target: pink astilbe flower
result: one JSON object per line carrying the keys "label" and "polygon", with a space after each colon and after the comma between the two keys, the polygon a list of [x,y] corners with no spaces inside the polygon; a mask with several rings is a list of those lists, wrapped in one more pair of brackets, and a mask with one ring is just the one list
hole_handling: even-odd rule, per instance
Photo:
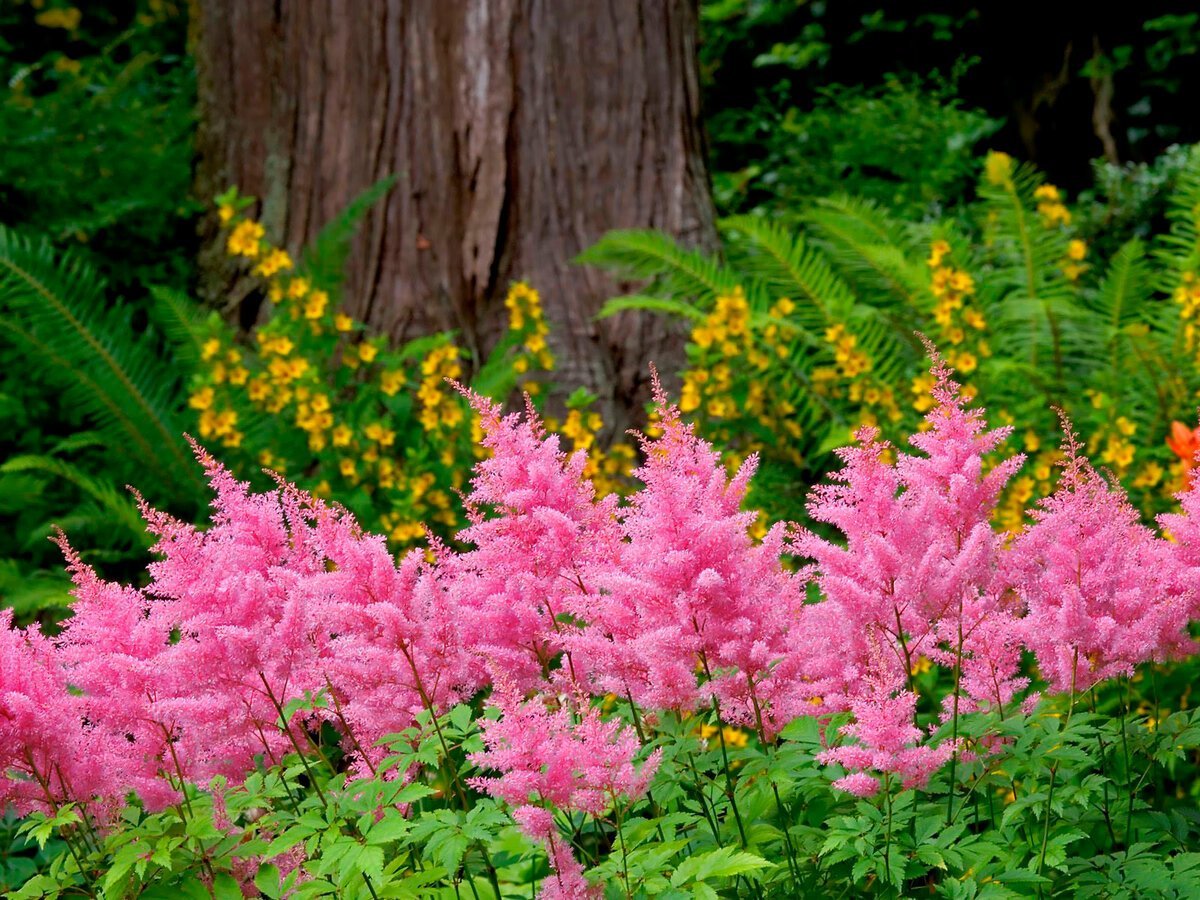
{"label": "pink astilbe flower", "polygon": [[556,874],[544,883],[542,897],[579,898],[593,894],[563,837],[556,835],[551,809],[583,812],[598,818],[620,802],[639,799],[646,791],[660,761],[661,752],[657,750],[639,766],[634,762],[641,745],[635,735],[617,719],[605,719],[580,696],[577,704],[563,703],[548,708],[547,699],[539,696],[525,702],[510,685],[500,683],[491,701],[502,711],[501,719],[481,722],[486,750],[471,755],[471,761],[483,769],[498,771],[500,775],[472,778],[471,785],[511,805],[515,820],[529,836],[545,844]]}
{"label": "pink astilbe flower", "polygon": [[310,589],[309,579],[325,570],[325,559],[308,544],[297,499],[282,497],[279,491],[256,494],[200,449],[196,449],[216,494],[212,526],[206,532],[147,510],[149,529],[159,537],[154,549],[162,558],[149,566],[151,581],[146,590],[155,622],[178,637],[162,654],[161,671],[154,699],[154,716],[172,730],[176,754],[189,777],[201,783],[219,773],[237,784],[254,766],[254,756],[264,753],[275,762],[304,739],[298,724],[290,735],[278,727],[279,710],[292,700],[316,693],[324,687],[319,661],[326,653],[332,636],[323,615],[326,597]]}
{"label": "pink astilbe flower", "polygon": [[[759,545],[748,534],[757,514],[739,509],[758,459],[751,457],[730,480],[716,451],[680,419],[679,411],[668,403],[655,382],[662,434],[657,440],[641,439],[646,462],[634,474],[645,484],[621,514],[622,543],[613,565],[589,576],[599,594],[586,597],[589,628],[572,643],[590,678],[601,690],[629,697],[640,706],[687,709],[715,694],[723,702],[722,713],[733,722],[759,726],[771,736],[804,708],[807,697],[786,665],[789,629],[804,601],[805,575],[786,572],[779,559],[787,550],[787,527],[777,524]],[[708,669],[714,681],[701,687],[696,669]]]}
{"label": "pink astilbe flower", "polygon": [[0,610],[0,773],[0,807],[11,804],[20,815],[39,810],[52,813],[65,802],[78,802],[86,805],[94,797],[123,798],[119,773],[114,776],[112,767],[120,762],[119,752],[115,752],[108,732],[89,721],[83,700],[71,692],[55,646],[36,628],[20,629],[12,627],[12,610]]}
{"label": "pink astilbe flower", "polygon": [[953,744],[947,741],[935,747],[921,744],[922,732],[914,723],[917,695],[909,690],[896,690],[883,679],[849,704],[856,721],[844,728],[844,733],[857,739],[857,743],[835,747],[818,754],[817,760],[826,764],[836,763],[849,770],[849,774],[833,783],[835,787],[862,797],[872,796],[879,789],[879,779],[873,772],[897,776],[905,788],[924,785],[933,773],[948,761],[954,750]]}
{"label": "pink astilbe flower", "polygon": [[341,726],[349,728],[358,775],[373,771],[388,750],[378,743],[384,736],[412,726],[420,710],[427,709],[437,715],[474,694],[485,682],[485,672],[462,632],[471,623],[453,601],[437,568],[425,562],[422,551],[412,550],[397,569],[381,536],[349,537],[327,551],[336,569],[319,577],[335,600],[330,604],[329,625],[338,635],[324,670]]}
{"label": "pink astilbe flower", "polygon": [[1138,515],[1119,486],[1111,485],[1082,457],[1076,436],[1064,420],[1066,460],[1057,490],[1031,513],[1035,522],[1017,537],[1007,555],[1009,577],[1029,609],[1020,626],[1025,643],[1036,655],[1040,671],[1052,690],[1083,692],[1102,679],[1129,674],[1141,662],[1175,657],[1195,649],[1186,632],[1191,598],[1179,592],[1173,554],[1168,544],[1139,522]]}
{"label": "pink astilbe flower", "polygon": [[130,789],[136,792],[150,810],[158,810],[179,801],[179,789],[188,773],[179,771],[171,743],[177,736],[174,727],[158,719],[155,705],[171,635],[151,613],[150,602],[139,590],[104,581],[83,562],[60,533],[57,540],[64,553],[75,584],[72,612],[56,642],[59,662],[72,686],[80,692],[78,703],[95,729],[121,749],[113,763],[109,796],[119,802]]}
{"label": "pink astilbe flower", "polygon": [[815,561],[816,579],[826,600],[804,610],[805,632],[824,636],[822,642],[810,642],[805,668],[828,709],[843,709],[860,691],[864,676],[881,665],[888,666],[903,680],[921,654],[944,666],[961,667],[963,689],[976,701],[1004,704],[1025,684],[1016,676],[1020,648],[1002,637],[1013,630],[1015,610],[997,577],[1000,541],[989,525],[999,492],[1023,460],[1017,455],[987,470],[984,458],[1008,436],[1009,428],[988,430],[980,409],[969,409],[946,365],[934,353],[934,406],[926,418],[929,428],[910,439],[920,454],[900,454],[894,466],[886,461],[891,449],[872,428],[859,431],[859,445],[838,451],[845,465],[832,484],[815,488],[808,508],[814,520],[831,524],[845,535],[845,546],[808,533],[797,540],[798,550]]}
{"label": "pink astilbe flower", "polygon": [[[451,561],[456,599],[470,619],[475,650],[519,689],[533,688],[544,677],[552,661],[563,651],[563,634],[569,627],[560,618],[580,606],[572,598],[586,590],[583,573],[612,556],[617,540],[614,496],[597,501],[593,484],[583,475],[588,460],[582,451],[569,455],[560,450],[558,435],[546,435],[531,407],[523,419],[517,415],[501,416],[498,405],[469,392],[471,403],[480,416],[484,434],[483,444],[493,455],[478,464],[468,500],[473,523],[457,536],[474,547]],[[493,518],[483,518],[485,508],[495,510]]]}

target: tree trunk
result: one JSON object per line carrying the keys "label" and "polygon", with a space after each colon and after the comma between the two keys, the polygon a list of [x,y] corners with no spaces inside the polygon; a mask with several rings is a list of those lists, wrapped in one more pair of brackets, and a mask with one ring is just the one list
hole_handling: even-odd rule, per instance
{"label": "tree trunk", "polygon": [[504,329],[503,296],[511,279],[526,278],[542,295],[558,365],[556,378],[564,392],[582,384],[599,394],[610,417],[641,397],[651,360],[669,373],[682,361],[679,335],[665,319],[628,314],[598,323],[592,319],[604,300],[622,288],[598,272],[571,264],[572,258],[611,228],[656,227],[692,244],[713,244],[713,216],[699,117],[695,0],[356,0],[352,5],[326,0],[203,0],[195,11],[202,114],[200,188],[212,194],[230,184],[261,199],[267,233],[298,250],[365,187],[394,172],[399,183],[364,221],[350,260],[344,300],[347,310],[399,341],[439,329],[455,329],[472,353],[487,353]]}

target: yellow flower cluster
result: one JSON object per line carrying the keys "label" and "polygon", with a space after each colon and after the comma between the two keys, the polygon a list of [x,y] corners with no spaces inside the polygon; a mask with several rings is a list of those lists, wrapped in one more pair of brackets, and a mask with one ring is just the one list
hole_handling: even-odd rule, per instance
{"label": "yellow flower cluster", "polygon": [[847,380],[851,380],[871,369],[871,361],[867,354],[857,347],[858,337],[847,330],[844,324],[838,323],[826,329],[825,340],[833,346],[838,375]]}
{"label": "yellow flower cluster", "polygon": [[834,365],[819,366],[812,371],[813,392],[825,398],[848,400],[859,408],[858,419],[851,427],[851,434],[861,425],[879,425],[881,415],[889,421],[898,421],[902,416],[893,388],[872,374],[873,364],[866,352],[859,348],[857,336],[841,323],[836,323],[826,329],[824,336],[827,343],[832,344]]}
{"label": "yellow flower cluster", "polygon": [[1070,211],[1062,201],[1061,194],[1058,188],[1052,184],[1047,183],[1037,187],[1034,192],[1034,197],[1037,201],[1037,211],[1041,217],[1043,224],[1050,228],[1060,225],[1065,226],[1070,225],[1072,217]]}
{"label": "yellow flower cluster", "polygon": [[426,432],[433,432],[455,429],[462,423],[464,415],[463,404],[447,383],[447,379],[459,379],[462,374],[459,349],[453,343],[446,343],[430,351],[421,362],[422,379],[417,394],[421,404],[419,419]]}
{"label": "yellow flower cluster", "polygon": [[[205,372],[190,391],[189,406],[197,413],[199,436],[241,451],[228,456],[231,464],[252,471],[254,463],[287,473],[318,496],[336,495],[355,511],[365,529],[383,532],[402,546],[422,539],[427,522],[449,534],[462,524],[450,490],[462,487],[479,433],[478,420],[465,414],[465,403],[446,386],[445,379],[463,377],[458,348],[442,343],[414,363],[379,339],[360,339],[361,326],[335,306],[329,294],[306,273],[296,271],[289,253],[270,244],[260,223],[241,217],[240,209],[249,202],[232,191],[221,198],[218,215],[229,231],[224,245],[231,257],[248,261],[251,274],[260,278],[272,306],[251,347],[238,346],[235,335],[222,328],[201,344]],[[524,354],[534,354],[536,364],[551,362],[545,343],[546,327],[535,292],[517,292],[514,313],[521,322]],[[257,446],[243,446],[239,423],[262,411],[274,415],[275,427],[253,432]],[[415,386],[415,405],[389,399]]]}
{"label": "yellow flower cluster", "polygon": [[1014,160],[1009,154],[998,151],[990,151],[985,160],[985,177],[988,182],[997,186],[1001,186],[1011,182],[1014,166]]}
{"label": "yellow flower cluster", "polygon": [[259,255],[260,245],[265,233],[263,226],[254,220],[247,219],[241,221],[234,227],[227,240],[227,250],[230,255],[254,259]]}
{"label": "yellow flower cluster", "polygon": [[795,408],[775,397],[768,404],[764,378],[775,358],[787,358],[791,327],[784,321],[796,306],[787,298],[775,302],[768,311],[769,321],[757,341],[752,326],[750,305],[742,288],[736,287],[730,293],[717,296],[711,311],[692,329],[691,342],[696,349],[693,367],[684,373],[679,406],[685,414],[701,409],[709,419],[720,420],[753,417],[768,428],[778,426],[780,433],[799,437],[798,424],[790,417]]}
{"label": "yellow flower cluster", "polygon": [[[521,375],[536,369],[552,371],[554,367],[554,359],[547,342],[549,331],[538,292],[525,282],[521,281],[512,284],[505,298],[505,305],[509,312],[509,328],[521,341],[520,350],[513,362],[514,370]],[[538,391],[538,383],[526,379],[520,387],[534,396]]]}
{"label": "yellow flower cluster", "polygon": [[[749,733],[742,729],[731,726],[723,726],[719,728],[713,725],[705,723],[698,726],[694,733],[707,744],[715,746],[721,739],[728,748],[743,748],[747,746],[749,738]],[[713,738],[719,738],[715,743]]]}
{"label": "yellow flower cluster", "polygon": [[[1187,350],[1193,353],[1197,348],[1197,325],[1200,320],[1200,281],[1195,272],[1189,271],[1183,273],[1173,295],[1175,302],[1180,305],[1180,316],[1183,326],[1182,332]],[[1200,364],[1200,358],[1196,361]]]}
{"label": "yellow flower cluster", "polygon": [[1110,424],[1100,429],[1089,441],[1089,452],[1094,454],[1099,449],[1099,460],[1108,467],[1120,478],[1124,478],[1133,464],[1135,455],[1135,443],[1130,439],[1136,432],[1136,424],[1124,416],[1117,416]]}
{"label": "yellow flower cluster", "polygon": [[[980,358],[990,356],[991,351],[987,341],[980,336],[987,328],[986,319],[974,299],[977,287],[970,273],[949,264],[947,260],[953,249],[945,239],[936,239],[931,245],[926,263],[931,273],[930,289],[935,301],[932,314],[939,328],[940,341],[946,360],[961,375],[969,375],[978,367]],[[926,392],[931,383],[926,376],[922,376],[912,385],[915,396],[914,406],[918,412],[926,412],[933,402]]]}
{"label": "yellow flower cluster", "polygon": [[1080,239],[1073,239],[1068,242],[1067,254],[1061,269],[1069,281],[1076,282],[1089,267],[1084,261],[1087,254],[1087,243]]}
{"label": "yellow flower cluster", "polygon": [[995,510],[993,517],[995,524],[1012,535],[1020,533],[1027,525],[1026,514],[1037,498],[1048,496],[1052,493],[1055,476],[1055,468],[1061,457],[1061,452],[1055,448],[1042,450],[1040,440],[1034,431],[1025,433],[1025,449],[1032,459],[1022,472],[1010,482]]}

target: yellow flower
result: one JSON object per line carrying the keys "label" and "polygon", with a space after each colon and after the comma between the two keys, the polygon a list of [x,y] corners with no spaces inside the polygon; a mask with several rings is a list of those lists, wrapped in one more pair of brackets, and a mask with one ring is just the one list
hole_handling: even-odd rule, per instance
{"label": "yellow flower", "polygon": [[356,467],[354,459],[344,458],[339,461],[339,470],[343,477],[350,478],[355,475]]}
{"label": "yellow flower", "polygon": [[403,372],[399,370],[390,370],[381,374],[381,389],[383,393],[389,396],[394,396],[403,386],[405,380],[405,376]]}
{"label": "yellow flower", "polygon": [[335,318],[335,329],[340,332],[347,332],[351,330],[354,323],[351,317],[342,313],[338,313]]}
{"label": "yellow flower", "polygon": [[221,343],[219,339],[215,338],[211,338],[202,345],[202,358],[207,361],[215,357],[219,352],[221,348]]}
{"label": "yellow flower", "polygon": [[247,219],[238,223],[231,233],[227,241],[227,250],[230,255],[254,258],[259,254],[260,242],[265,233],[263,226],[256,221]]}
{"label": "yellow flower", "polygon": [[261,378],[256,378],[248,382],[247,389],[247,393],[251,401],[260,401],[266,398],[270,392],[270,387],[267,381]]}
{"label": "yellow flower", "polygon": [[335,447],[343,447],[347,446],[351,443],[353,432],[346,424],[342,423],[337,425],[332,432],[332,442]]}
{"label": "yellow flower", "polygon": [[220,204],[218,207],[218,213],[219,221],[223,224],[227,224],[232,219],[235,214],[235,210],[233,206],[229,204]]}
{"label": "yellow flower", "polygon": [[985,162],[985,176],[987,181],[994,185],[1002,185],[1011,178],[1013,167],[1013,158],[1007,154],[999,151],[990,151],[987,156]]}
{"label": "yellow flower", "polygon": [[378,352],[378,348],[374,345],[367,343],[359,344],[358,353],[361,361],[369,364],[374,360]]}
{"label": "yellow flower", "polygon": [[1081,261],[1085,258],[1087,250],[1087,245],[1083,240],[1077,239],[1072,239],[1068,245],[1068,250],[1067,254],[1069,259],[1077,261]]}
{"label": "yellow flower", "polygon": [[292,269],[292,260],[286,251],[277,248],[270,251],[254,269],[255,273],[264,277],[270,277],[281,271]]}
{"label": "yellow flower", "polygon": [[309,319],[319,319],[324,315],[328,301],[328,296],[326,292],[321,290],[314,290],[309,296],[305,304],[304,313],[305,317]]}
{"label": "yellow flower", "polygon": [[201,410],[206,410],[210,408],[214,399],[214,389],[210,386],[206,386],[191,395],[189,399],[189,406],[194,409]]}
{"label": "yellow flower", "polygon": [[292,280],[289,285],[287,291],[287,296],[292,299],[299,299],[304,297],[310,290],[310,283],[307,278],[299,277]]}

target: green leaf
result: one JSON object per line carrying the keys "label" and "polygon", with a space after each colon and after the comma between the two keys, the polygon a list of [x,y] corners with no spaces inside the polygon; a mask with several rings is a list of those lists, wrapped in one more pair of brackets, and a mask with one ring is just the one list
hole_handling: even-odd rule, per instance
{"label": "green leaf", "polygon": [[770,867],[771,863],[757,855],[729,847],[723,847],[715,850],[689,857],[682,862],[671,877],[671,886],[678,887],[693,882],[701,882],[715,878],[729,878]]}

